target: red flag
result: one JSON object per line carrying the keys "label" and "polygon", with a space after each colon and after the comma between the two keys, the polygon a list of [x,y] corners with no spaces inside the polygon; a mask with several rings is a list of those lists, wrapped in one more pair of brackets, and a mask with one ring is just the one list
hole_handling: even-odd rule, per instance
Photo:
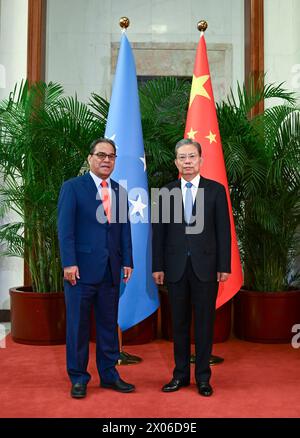
{"label": "red flag", "polygon": [[204,161],[201,170],[201,175],[208,178],[223,184],[226,190],[230,216],[232,240],[231,253],[231,274],[226,282],[220,282],[216,306],[218,308],[235,295],[239,290],[242,285],[243,279],[242,270],[235,229],[230,197],[223,153],[217,118],[207,54],[206,44],[203,32],[200,39],[197,49],[190,98],[189,106],[184,137],[192,139],[200,143],[202,147],[202,154]]}

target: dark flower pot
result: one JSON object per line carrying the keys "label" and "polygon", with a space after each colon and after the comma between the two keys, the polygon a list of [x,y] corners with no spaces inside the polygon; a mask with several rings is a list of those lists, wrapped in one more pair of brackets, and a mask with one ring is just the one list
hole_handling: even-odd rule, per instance
{"label": "dark flower pot", "polygon": [[234,333],[240,339],[252,342],[269,343],[290,343],[293,336],[292,329],[293,325],[300,323],[300,290],[294,290],[282,292],[261,292],[242,290],[234,297]]}
{"label": "dark flower pot", "polygon": [[[214,328],[214,343],[224,342],[229,338],[231,331],[231,314],[232,304],[231,299],[216,311],[216,316]],[[162,338],[169,340],[173,340],[172,329],[172,319],[169,301],[167,288],[163,287],[160,287],[161,312],[161,316]],[[194,322],[192,319],[191,332],[191,342],[194,343]]]}
{"label": "dark flower pot", "polygon": [[64,344],[66,339],[66,332],[65,327],[66,323],[64,293],[63,292],[51,293],[34,293],[30,287],[10,288],[11,308],[11,335],[13,340],[18,343],[34,345],[53,345]]}

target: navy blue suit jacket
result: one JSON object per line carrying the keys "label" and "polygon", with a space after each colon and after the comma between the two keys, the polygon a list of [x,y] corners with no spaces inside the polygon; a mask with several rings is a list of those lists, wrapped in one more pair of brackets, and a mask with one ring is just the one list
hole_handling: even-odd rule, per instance
{"label": "navy blue suit jacket", "polygon": [[[113,202],[112,209],[114,221],[101,223],[96,218],[104,215],[102,203],[99,197],[97,188],[90,174],[86,173],[85,175],[68,180],[62,186],[59,198],[58,209],[58,231],[61,259],[63,268],[76,265],[79,267],[80,281],[87,284],[96,284],[101,282],[109,259],[113,278],[113,284],[120,284],[121,266],[133,267],[132,255],[131,228],[128,219],[128,203],[126,190],[110,178]],[[125,223],[120,223],[121,216],[123,221]]]}

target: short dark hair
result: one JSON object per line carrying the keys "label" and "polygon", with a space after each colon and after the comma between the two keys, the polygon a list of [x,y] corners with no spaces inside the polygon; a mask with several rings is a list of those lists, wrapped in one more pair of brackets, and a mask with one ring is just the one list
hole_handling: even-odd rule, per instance
{"label": "short dark hair", "polygon": [[97,144],[104,143],[108,143],[113,147],[115,155],[116,153],[116,146],[113,140],[109,139],[110,138],[106,138],[102,137],[104,138],[98,138],[93,141],[90,146],[89,154],[92,155],[94,152],[97,145]]}
{"label": "short dark hair", "polygon": [[175,147],[175,155],[177,158],[177,152],[179,148],[185,145],[194,145],[197,149],[200,156],[201,158],[202,152],[201,144],[196,141],[189,139],[183,139],[179,141],[178,141]]}

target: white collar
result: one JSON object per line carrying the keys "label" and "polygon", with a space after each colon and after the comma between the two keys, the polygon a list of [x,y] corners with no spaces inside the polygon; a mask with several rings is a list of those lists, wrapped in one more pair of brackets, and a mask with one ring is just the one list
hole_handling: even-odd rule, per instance
{"label": "white collar", "polygon": [[[193,185],[193,187],[198,188],[199,186],[200,179],[200,175],[198,174],[194,179],[189,182]],[[186,181],[182,176],[181,179],[181,188],[187,187],[186,186],[186,185],[188,182],[189,181]]]}
{"label": "white collar", "polygon": [[[94,181],[97,188],[98,190],[103,180],[91,171],[89,171],[90,174]],[[107,178],[106,181],[107,182],[109,189],[111,185],[110,181],[110,178]]]}

